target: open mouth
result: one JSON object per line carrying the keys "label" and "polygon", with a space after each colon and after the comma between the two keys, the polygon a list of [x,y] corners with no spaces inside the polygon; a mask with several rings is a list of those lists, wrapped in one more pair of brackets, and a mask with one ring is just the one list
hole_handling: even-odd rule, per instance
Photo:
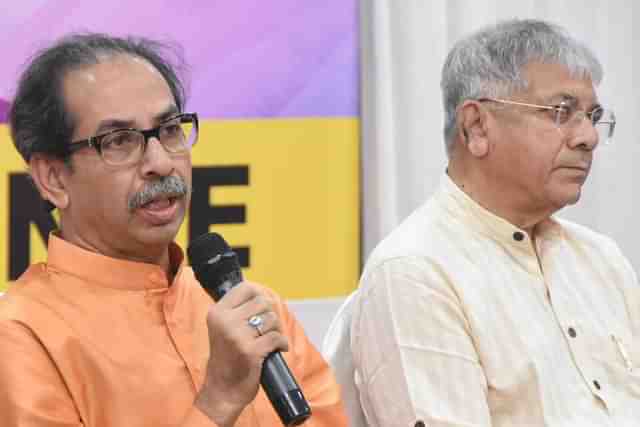
{"label": "open mouth", "polygon": [[175,203],[177,197],[171,197],[167,198],[162,198],[150,201],[146,203],[141,206],[142,209],[159,210],[166,209]]}
{"label": "open mouth", "polygon": [[163,225],[171,222],[175,220],[177,213],[179,204],[177,203],[178,197],[164,197],[152,200],[142,205],[137,211],[147,222],[153,225]]}

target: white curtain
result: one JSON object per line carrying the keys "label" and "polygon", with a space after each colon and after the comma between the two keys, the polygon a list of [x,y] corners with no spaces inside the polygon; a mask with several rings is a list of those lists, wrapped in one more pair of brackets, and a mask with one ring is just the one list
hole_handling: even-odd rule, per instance
{"label": "white curtain", "polygon": [[362,85],[363,235],[363,254],[364,260],[376,244],[435,190],[446,164],[442,134],[443,114],[439,84],[441,67],[447,52],[456,40],[481,26],[512,17],[545,19],[561,25],[592,48],[603,64],[606,76],[598,91],[602,103],[612,107],[619,117],[613,145],[598,148],[591,174],[579,203],[560,212],[561,216],[576,221],[613,237],[633,263],[636,270],[640,271],[640,164],[640,145],[634,124],[640,124],[640,86],[640,77],[634,77],[633,71],[640,72],[640,29],[633,30],[633,22],[640,23],[640,4],[633,0],[380,0],[361,0]]}

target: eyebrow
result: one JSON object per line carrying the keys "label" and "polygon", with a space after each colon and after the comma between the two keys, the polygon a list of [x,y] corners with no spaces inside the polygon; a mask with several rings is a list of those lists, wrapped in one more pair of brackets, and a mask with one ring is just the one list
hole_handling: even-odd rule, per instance
{"label": "eyebrow", "polygon": [[159,124],[167,120],[172,118],[180,113],[179,109],[174,105],[172,104],[163,112],[159,114],[154,117],[154,122]]}
{"label": "eyebrow", "polygon": [[[113,130],[122,129],[135,129],[135,120],[115,119],[105,119],[100,122],[96,132],[97,135]],[[172,104],[163,111],[155,116],[152,121],[156,124],[159,124],[171,118],[179,113],[178,107]]]}
{"label": "eyebrow", "polygon": [[[577,97],[569,93],[560,93],[548,98],[548,102],[552,104],[559,104],[560,102],[567,101],[577,108],[579,101]],[[592,111],[598,107],[602,108],[602,105],[596,100],[595,102],[589,105],[586,109],[586,111]]]}

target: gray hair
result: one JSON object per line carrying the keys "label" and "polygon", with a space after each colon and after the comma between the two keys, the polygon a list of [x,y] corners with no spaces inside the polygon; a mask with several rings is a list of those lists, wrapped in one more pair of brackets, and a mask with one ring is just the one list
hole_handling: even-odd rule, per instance
{"label": "gray hair", "polygon": [[528,85],[522,71],[527,64],[534,62],[565,65],[573,77],[590,78],[597,85],[601,82],[603,75],[602,66],[594,54],[587,46],[570,36],[562,27],[539,20],[523,20],[513,19],[484,28],[457,42],[448,54],[442,70],[441,85],[445,115],[444,133],[445,145],[448,155],[453,148],[456,132],[456,119],[457,109],[465,100],[470,99],[507,97],[516,92],[526,90]]}

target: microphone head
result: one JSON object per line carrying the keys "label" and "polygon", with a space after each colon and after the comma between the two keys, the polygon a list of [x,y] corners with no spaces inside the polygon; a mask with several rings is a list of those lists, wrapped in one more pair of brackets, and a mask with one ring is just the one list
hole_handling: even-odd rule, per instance
{"label": "microphone head", "polygon": [[221,255],[232,252],[232,250],[222,236],[217,233],[205,233],[193,240],[187,249],[187,254],[190,264],[193,265],[207,264],[214,258]]}
{"label": "microphone head", "polygon": [[224,239],[218,233],[206,233],[195,239],[189,246],[187,250],[187,255],[196,278],[207,292],[216,301],[223,297],[231,288],[239,283],[243,280],[241,268],[236,255]]}

